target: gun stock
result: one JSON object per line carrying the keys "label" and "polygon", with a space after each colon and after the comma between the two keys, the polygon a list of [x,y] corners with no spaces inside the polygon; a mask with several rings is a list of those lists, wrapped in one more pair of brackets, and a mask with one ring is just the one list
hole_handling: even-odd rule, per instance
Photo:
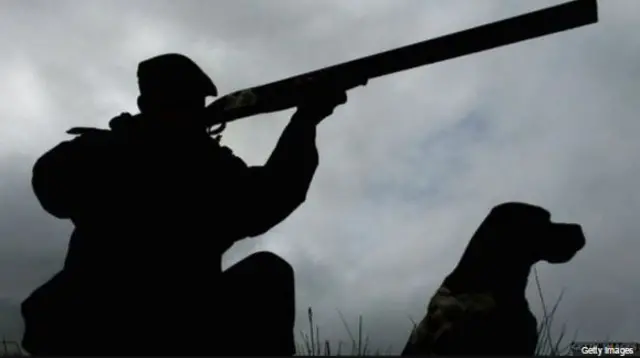
{"label": "gun stock", "polygon": [[209,126],[227,122],[259,114],[286,110],[297,106],[295,93],[300,79],[309,77],[320,80],[340,81],[347,90],[364,84],[370,79],[487,50],[595,23],[598,19],[596,0],[577,0],[447,35],[346,62],[278,81],[234,92],[220,98],[207,107],[212,113]]}

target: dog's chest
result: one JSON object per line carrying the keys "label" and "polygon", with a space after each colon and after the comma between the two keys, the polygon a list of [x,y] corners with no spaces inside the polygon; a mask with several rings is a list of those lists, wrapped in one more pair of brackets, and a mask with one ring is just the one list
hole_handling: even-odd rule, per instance
{"label": "dog's chest", "polygon": [[485,354],[533,354],[537,340],[537,330],[535,317],[531,313],[525,300],[520,302],[507,302],[489,293],[453,293],[445,287],[441,287],[431,299],[425,317],[415,328],[405,350],[404,354],[426,355],[477,354],[481,352]]}

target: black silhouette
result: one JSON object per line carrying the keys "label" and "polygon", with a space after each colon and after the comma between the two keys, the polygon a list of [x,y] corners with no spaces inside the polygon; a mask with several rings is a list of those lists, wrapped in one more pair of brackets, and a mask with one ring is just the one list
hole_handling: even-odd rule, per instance
{"label": "black silhouette", "polygon": [[502,355],[525,356],[534,355],[538,337],[537,322],[529,308],[525,292],[532,265],[541,260],[556,264],[568,262],[586,243],[581,227],[576,224],[554,223],[550,221],[550,213],[542,208],[522,203],[505,203],[494,208],[473,236],[457,266],[445,279],[436,294],[431,298],[426,316],[414,330],[402,354],[407,355]]}
{"label": "black silhouette", "polygon": [[[598,22],[596,0],[577,0],[561,5],[433,39],[230,94],[205,107],[205,97],[218,95],[216,86],[196,64],[180,54],[166,54],[142,62],[139,67],[139,115],[124,113],[109,122],[110,129],[74,128],[67,132],[77,138],[61,143],[39,159],[33,168],[33,188],[44,209],[58,218],[71,220],[75,226],[63,270],[35,291],[21,305],[26,327],[22,346],[33,355],[184,354],[293,354],[293,270],[284,260],[270,253],[255,254],[223,273],[220,266],[221,255],[236,241],[263,234],[289,216],[304,201],[318,163],[314,127],[346,100],[345,90],[367,83],[369,79]],[[229,120],[298,107],[267,163],[261,167],[249,167],[219,142],[220,134]]]}
{"label": "black silhouette", "polygon": [[332,113],[336,106],[346,102],[344,89],[311,79],[301,89],[299,106],[266,164],[258,167],[249,167],[216,139],[203,123],[211,113],[204,110],[206,97],[218,95],[216,87],[206,74],[186,56],[166,54],[141,62],[138,69],[140,115],[124,113],[110,121],[110,129],[76,128],[68,132],[77,135],[73,140],[63,142],[42,156],[34,165],[32,182],[34,191],[44,209],[58,218],[71,220],[75,226],[70,242],[64,268],[47,283],[35,290],[21,305],[26,327],[22,346],[33,355],[186,355],[244,354],[249,355],[293,355],[294,290],[293,269],[281,257],[265,252],[255,254],[223,272],[221,268],[221,255],[236,241],[263,234],[286,218],[304,201],[318,163],[318,154],[315,142],[316,125]]}

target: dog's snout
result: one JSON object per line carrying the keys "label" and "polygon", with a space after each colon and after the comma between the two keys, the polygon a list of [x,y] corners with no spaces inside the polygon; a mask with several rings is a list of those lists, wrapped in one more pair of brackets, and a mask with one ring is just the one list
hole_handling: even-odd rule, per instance
{"label": "dog's snout", "polygon": [[586,243],[586,239],[581,225],[577,224],[559,224],[559,237],[561,240],[565,240],[574,247],[575,251],[579,251],[584,247]]}

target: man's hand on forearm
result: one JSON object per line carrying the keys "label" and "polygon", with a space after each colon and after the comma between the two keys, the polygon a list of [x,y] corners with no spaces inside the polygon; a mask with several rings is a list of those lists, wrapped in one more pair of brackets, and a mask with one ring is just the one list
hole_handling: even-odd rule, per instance
{"label": "man's hand on forearm", "polygon": [[300,104],[297,111],[291,120],[302,121],[316,125],[320,123],[322,120],[331,115],[336,107],[347,102],[347,95],[345,89],[340,86],[339,83],[331,82],[322,82],[308,79],[300,85]]}

